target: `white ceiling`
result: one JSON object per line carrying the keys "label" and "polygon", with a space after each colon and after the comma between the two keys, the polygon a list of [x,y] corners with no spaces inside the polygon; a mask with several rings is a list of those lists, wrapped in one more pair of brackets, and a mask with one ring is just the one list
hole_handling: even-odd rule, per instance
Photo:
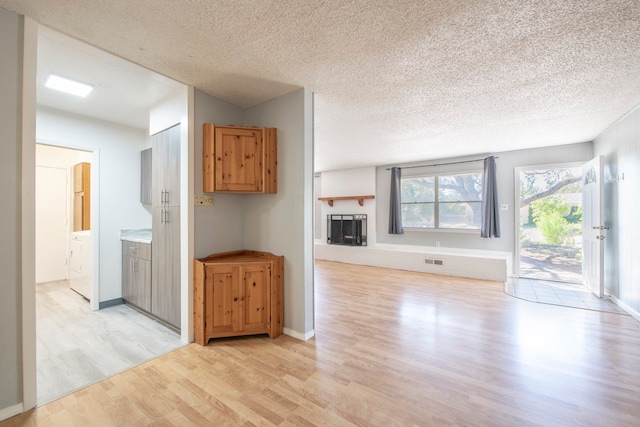
{"label": "white ceiling", "polygon": [[[142,129],[148,130],[150,108],[181,87],[182,84],[96,48],[41,25],[38,36],[37,87],[37,101],[39,105]],[[50,74],[55,74],[93,85],[93,91],[84,99],[53,90],[45,87],[45,81]]]}
{"label": "white ceiling", "polygon": [[[0,6],[31,17],[40,23],[241,107],[251,106],[306,86],[315,94],[315,162],[317,171],[398,163],[590,141],[640,102],[640,0],[569,0],[559,1],[501,0],[385,0],[354,1],[270,0],[184,1],[166,0],[112,1],[64,0],[0,0]],[[151,95],[164,86],[153,77],[141,78]],[[100,81],[109,77],[109,70],[101,69],[88,72]],[[70,65],[67,72],[84,70],[80,60]],[[132,88],[126,88],[115,97],[123,101]]]}

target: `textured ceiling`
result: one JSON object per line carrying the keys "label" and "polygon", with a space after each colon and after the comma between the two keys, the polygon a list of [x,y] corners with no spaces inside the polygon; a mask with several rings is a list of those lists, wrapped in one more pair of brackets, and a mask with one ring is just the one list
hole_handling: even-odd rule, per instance
{"label": "textured ceiling", "polygon": [[130,0],[93,1],[85,0],[0,0],[0,6],[26,15],[47,26],[244,108],[306,86],[315,92],[315,159],[317,171],[404,162],[589,141],[640,102],[640,0],[597,0],[517,1],[483,0],[465,2],[440,0],[389,1],[233,0],[222,1]]}

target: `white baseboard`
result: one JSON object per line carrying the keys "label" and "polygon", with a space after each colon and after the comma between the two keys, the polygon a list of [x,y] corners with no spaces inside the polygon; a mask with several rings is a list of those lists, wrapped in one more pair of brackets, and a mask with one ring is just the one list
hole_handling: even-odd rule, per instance
{"label": "white baseboard", "polygon": [[454,248],[380,244],[368,247],[362,247],[320,244],[315,244],[315,259],[404,270],[503,282],[511,275],[512,253],[508,252]]}
{"label": "white baseboard", "polygon": [[307,341],[316,335],[314,329],[303,334],[291,329],[285,327],[284,329],[283,327],[283,332],[284,334],[303,341]]}
{"label": "white baseboard", "polygon": [[613,302],[624,310],[637,320],[640,321],[640,312],[637,311],[632,308],[614,296],[613,295],[609,295],[609,297]]}
{"label": "white baseboard", "polygon": [[24,412],[22,403],[21,403],[2,409],[0,409],[0,421],[10,418],[23,412]]}

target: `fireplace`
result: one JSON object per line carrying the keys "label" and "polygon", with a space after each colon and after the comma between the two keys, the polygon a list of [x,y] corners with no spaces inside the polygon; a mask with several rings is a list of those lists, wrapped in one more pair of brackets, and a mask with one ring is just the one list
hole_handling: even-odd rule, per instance
{"label": "fireplace", "polygon": [[353,214],[337,215],[331,214],[327,216],[327,243],[330,244],[354,246],[367,246],[367,214]]}

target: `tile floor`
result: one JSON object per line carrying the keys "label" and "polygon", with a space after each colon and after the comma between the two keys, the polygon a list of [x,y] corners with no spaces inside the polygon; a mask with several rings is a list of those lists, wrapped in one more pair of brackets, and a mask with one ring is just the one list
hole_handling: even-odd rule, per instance
{"label": "tile floor", "polygon": [[601,298],[596,297],[593,293],[584,286],[579,284],[557,282],[522,278],[515,278],[508,281],[505,286],[505,292],[510,295],[518,298],[534,302],[592,310],[628,314],[607,297]]}
{"label": "tile floor", "polygon": [[182,346],[180,335],[161,324],[126,305],[119,305],[96,311],[92,311],[87,300],[69,288],[68,280],[36,285],[36,298],[37,404],[41,405],[118,373]]}

